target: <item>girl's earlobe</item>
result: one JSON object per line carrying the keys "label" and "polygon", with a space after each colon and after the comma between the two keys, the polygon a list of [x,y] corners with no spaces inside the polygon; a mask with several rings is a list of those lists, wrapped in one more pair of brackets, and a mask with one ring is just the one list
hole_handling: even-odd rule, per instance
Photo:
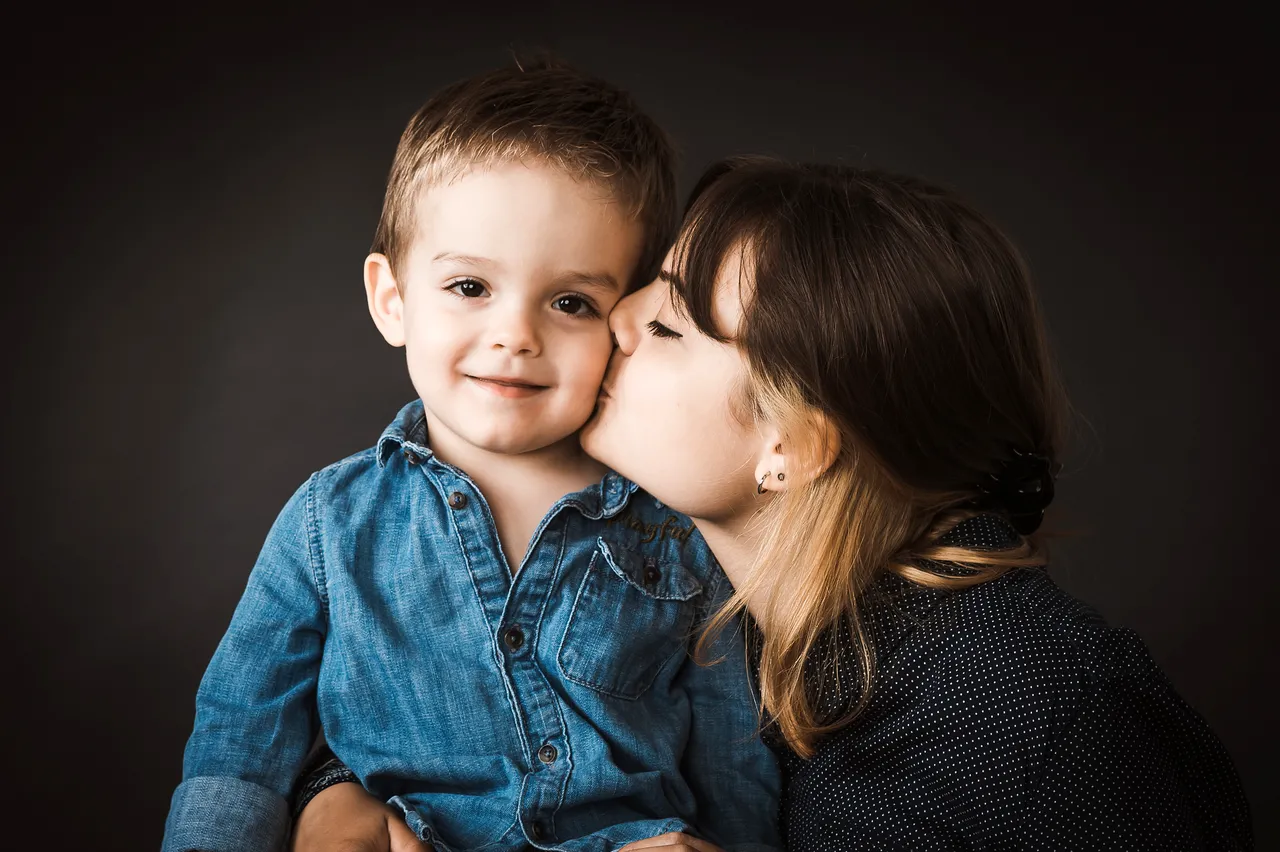
{"label": "girl's earlobe", "polygon": [[[813,412],[804,418],[794,435],[780,436],[777,427],[770,427],[766,432],[766,441],[756,468],[757,492],[786,490],[790,487],[803,487],[826,472],[834,464],[840,449],[839,433],[830,419],[821,413]],[[771,477],[774,484],[772,488],[765,487]]]}

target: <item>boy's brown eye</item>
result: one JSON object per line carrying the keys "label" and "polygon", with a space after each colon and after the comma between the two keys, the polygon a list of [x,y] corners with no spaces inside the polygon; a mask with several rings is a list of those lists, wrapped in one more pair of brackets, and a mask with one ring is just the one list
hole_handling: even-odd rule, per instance
{"label": "boy's brown eye", "polygon": [[484,294],[485,287],[477,281],[470,279],[465,279],[454,284],[453,287],[460,295],[471,298],[478,297]]}
{"label": "boy's brown eye", "polygon": [[597,315],[595,309],[587,300],[579,296],[566,295],[557,298],[553,303],[554,309],[575,316],[592,316]]}

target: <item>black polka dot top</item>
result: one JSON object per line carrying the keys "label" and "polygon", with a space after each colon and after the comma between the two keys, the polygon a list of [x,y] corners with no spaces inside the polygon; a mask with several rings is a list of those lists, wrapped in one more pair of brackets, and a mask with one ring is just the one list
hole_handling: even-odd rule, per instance
{"label": "black polka dot top", "polygon": [[[1020,569],[960,592],[932,590],[886,575],[867,598],[866,626],[877,655],[872,697],[862,716],[819,743],[815,757],[805,761],[773,740],[785,769],[783,824],[790,852],[857,850],[1234,850],[1253,848],[1249,809],[1230,757],[1200,716],[1178,696],[1135,632],[1108,626],[1097,613],[1060,590],[1042,569]],[[858,679],[856,657],[847,641],[836,641],[809,661],[809,680],[823,713],[834,719],[844,711]],[[997,515],[967,520],[948,535],[946,543],[1000,549],[1016,542],[1016,533]]]}

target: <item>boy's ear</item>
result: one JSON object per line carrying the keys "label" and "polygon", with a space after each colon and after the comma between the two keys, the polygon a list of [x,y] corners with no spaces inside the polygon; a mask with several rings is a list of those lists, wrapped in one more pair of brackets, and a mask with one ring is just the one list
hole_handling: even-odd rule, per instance
{"label": "boy's ear", "polygon": [[366,259],[364,265],[364,276],[369,312],[375,324],[389,345],[399,347],[405,345],[405,334],[403,313],[404,305],[399,286],[394,277],[388,258],[380,253],[371,253]]}

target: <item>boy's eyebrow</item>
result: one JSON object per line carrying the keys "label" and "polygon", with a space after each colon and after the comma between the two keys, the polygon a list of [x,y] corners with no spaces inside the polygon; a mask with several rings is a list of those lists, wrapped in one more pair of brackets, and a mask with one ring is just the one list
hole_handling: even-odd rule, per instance
{"label": "boy's eyebrow", "polygon": [[594,287],[612,291],[618,291],[622,289],[618,281],[610,272],[604,271],[589,272],[571,271],[557,277],[557,283],[571,284],[579,286]]}
{"label": "boy's eyebrow", "polygon": [[476,266],[485,266],[489,267],[500,266],[494,261],[483,257],[467,255],[450,252],[441,252],[434,257],[432,262],[440,262],[445,261],[454,262],[465,265]]}

